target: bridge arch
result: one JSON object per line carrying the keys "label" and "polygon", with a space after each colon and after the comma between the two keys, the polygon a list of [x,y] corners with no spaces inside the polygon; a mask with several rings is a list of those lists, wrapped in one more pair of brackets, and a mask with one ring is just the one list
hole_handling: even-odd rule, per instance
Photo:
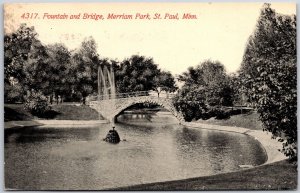
{"label": "bridge arch", "polygon": [[[115,121],[118,115],[119,115],[125,110],[129,107],[134,105],[137,104],[143,104],[148,103],[158,105],[164,108],[169,111],[172,115],[177,118],[179,122],[185,121],[181,113],[177,111],[172,103],[171,99],[160,98],[156,97],[134,97],[133,100],[130,100],[126,99],[118,105],[116,110],[112,116],[112,119]],[[121,100],[120,98],[119,100]]]}

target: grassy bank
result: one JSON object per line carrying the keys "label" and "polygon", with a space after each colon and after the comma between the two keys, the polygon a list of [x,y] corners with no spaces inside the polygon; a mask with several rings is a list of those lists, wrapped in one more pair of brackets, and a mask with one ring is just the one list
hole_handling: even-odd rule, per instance
{"label": "grassy bank", "polygon": [[[65,120],[98,120],[99,116],[97,112],[89,107],[85,105],[78,105],[61,104],[57,105],[52,105],[52,110],[46,113],[42,118],[43,119]],[[38,117],[34,117],[31,113],[25,110],[23,104],[5,104],[4,107],[4,113],[5,121],[24,121],[38,119]]]}
{"label": "grassy bank", "polygon": [[113,190],[146,190],[150,191],[157,190],[171,191],[182,190],[182,191],[187,190],[295,190],[297,187],[297,167],[285,160],[278,162],[238,172],[228,173],[205,177],[201,177],[167,182],[162,182],[147,184],[125,187],[118,188]]}
{"label": "grassy bank", "polygon": [[257,112],[253,111],[252,111],[245,114],[234,115],[227,119],[220,119],[220,120],[213,118],[207,119],[209,120],[198,120],[197,122],[206,124],[210,124],[226,126],[241,127],[250,129],[255,130],[262,130],[263,128],[262,123],[259,119],[259,115]]}

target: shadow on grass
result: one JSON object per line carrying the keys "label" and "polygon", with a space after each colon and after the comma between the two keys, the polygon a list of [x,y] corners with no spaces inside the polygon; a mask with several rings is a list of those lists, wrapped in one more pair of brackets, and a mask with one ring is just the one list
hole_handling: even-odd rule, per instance
{"label": "shadow on grass", "polygon": [[61,113],[58,112],[54,110],[49,110],[47,111],[42,115],[37,116],[40,118],[49,119],[53,119],[57,117],[57,116],[61,114]]}
{"label": "shadow on grass", "polygon": [[17,109],[13,109],[9,107],[4,107],[4,116],[5,122],[10,121],[16,121],[27,120],[31,120],[33,118],[32,115],[31,115],[27,113],[23,110]]}
{"label": "shadow on grass", "polygon": [[216,175],[192,178],[188,179],[153,183],[129,186],[111,189],[108,190],[127,191],[190,191],[209,190],[207,191],[215,190],[213,191],[220,190],[271,190],[296,190],[297,186],[297,165],[290,163],[286,160],[277,162],[266,165],[264,165],[250,169]]}

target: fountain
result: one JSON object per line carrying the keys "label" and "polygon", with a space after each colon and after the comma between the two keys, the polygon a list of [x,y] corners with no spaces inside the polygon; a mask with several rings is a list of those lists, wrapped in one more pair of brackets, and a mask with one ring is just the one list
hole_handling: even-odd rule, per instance
{"label": "fountain", "polygon": [[[111,64],[111,66],[110,71],[104,64],[103,68],[99,64],[98,69],[98,101],[102,100],[115,99],[116,95],[115,81],[113,68]],[[114,122],[111,122],[112,126],[112,130],[109,130],[108,134],[107,135],[103,140],[108,142],[111,143],[118,143],[120,142],[120,138],[118,133],[115,129]],[[115,100],[110,100],[106,106],[109,108],[104,109],[108,111],[111,109],[115,106]]]}
{"label": "fountain", "polygon": [[113,128],[115,128],[114,125],[112,130],[109,130],[108,135],[107,133],[106,138],[103,139],[104,141],[112,143],[118,143],[120,142],[120,138],[118,132]]}

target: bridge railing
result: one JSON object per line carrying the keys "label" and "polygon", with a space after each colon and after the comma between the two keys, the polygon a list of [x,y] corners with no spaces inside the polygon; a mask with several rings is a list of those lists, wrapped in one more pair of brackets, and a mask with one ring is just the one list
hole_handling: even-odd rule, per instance
{"label": "bridge railing", "polygon": [[[118,93],[115,95],[115,99],[124,98],[138,97],[145,96],[149,96],[161,98],[172,98],[176,95],[172,93],[160,94],[158,97],[158,94],[154,92],[144,91],[138,91],[136,92],[122,93]],[[90,101],[105,100],[112,99],[112,96],[110,95],[102,95],[98,96],[90,96],[88,100]]]}

